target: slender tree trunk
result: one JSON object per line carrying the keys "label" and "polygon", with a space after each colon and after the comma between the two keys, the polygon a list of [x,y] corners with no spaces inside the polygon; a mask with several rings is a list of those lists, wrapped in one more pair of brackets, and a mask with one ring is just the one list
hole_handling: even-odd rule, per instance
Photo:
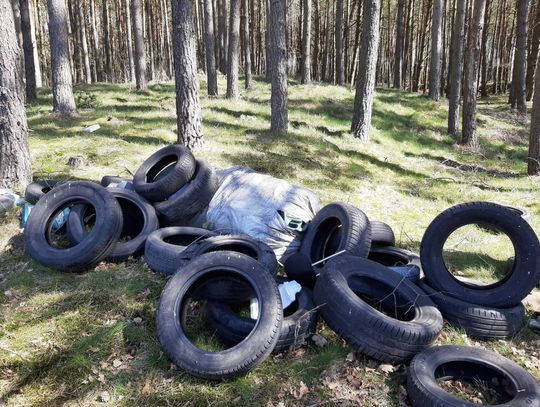
{"label": "slender tree trunk", "polygon": [[244,40],[244,62],[245,85],[245,89],[251,89],[252,85],[252,70],[251,47],[251,39],[249,30],[250,24],[250,15],[249,0],[243,0],[244,22],[243,29],[242,29]]}
{"label": "slender tree trunk", "polygon": [[102,15],[103,37],[104,50],[105,62],[105,71],[104,80],[107,81],[107,80],[112,81],[114,76],[113,73],[112,61],[111,52],[111,40],[109,26],[109,16],[108,1],[102,1]]}
{"label": "slender tree trunk", "polygon": [[343,0],[336,0],[336,12],[335,35],[336,61],[336,81],[339,86],[343,86],[345,82],[344,60],[343,49]]}
{"label": "slender tree trunk", "polygon": [[457,0],[457,8],[455,16],[454,27],[452,37],[451,54],[451,60],[449,80],[449,104],[448,127],[448,133],[455,136],[458,132],[459,126],[459,111],[462,87],[462,77],[463,55],[465,29],[465,0]]}
{"label": "slender tree trunk", "polygon": [[311,81],[311,14],[312,16],[311,8],[311,4],[312,0],[302,0],[303,4],[303,14],[302,39],[302,51],[301,74],[301,80],[302,84],[309,84]]}
{"label": "slender tree trunk", "polygon": [[270,0],[269,38],[271,69],[272,76],[271,81],[272,86],[271,101],[271,130],[280,133],[287,133],[288,129],[288,98],[287,75],[287,64],[285,0]]}
{"label": "slender tree trunk", "polygon": [[397,10],[396,25],[396,36],[395,43],[394,62],[394,66],[393,87],[399,90],[402,86],[402,79],[403,57],[404,33],[404,0],[398,0]]}
{"label": "slender tree trunk", "polygon": [[266,42],[265,46],[266,50],[266,69],[265,71],[266,81],[270,83],[272,82],[272,74],[271,70],[273,65],[272,60],[271,62],[272,54],[270,48],[270,44],[271,14],[271,0],[265,0],[266,6]]}
{"label": "slender tree trunk", "polygon": [[434,0],[433,7],[432,35],[431,48],[430,73],[429,82],[429,97],[433,100],[440,100],[441,59],[441,52],[442,48],[441,37],[442,20],[443,0]]}
{"label": "slender tree trunk", "polygon": [[361,46],[355,99],[354,114],[352,125],[352,134],[364,142],[368,142],[370,138],[372,109],[375,86],[376,69],[379,41],[380,0],[363,0],[363,13],[361,39]]}
{"label": "slender tree trunk", "polygon": [[537,65],[538,56],[539,52],[540,40],[540,4],[537,3],[535,7],[534,19],[530,25],[533,28],[529,31],[531,32],[530,39],[530,45],[528,54],[527,71],[526,79],[527,95],[527,101],[530,101],[532,99],[534,84],[535,69]]}
{"label": "slender tree trunk", "polygon": [[132,31],[134,35],[134,59],[136,83],[137,90],[141,91],[146,90],[147,86],[146,73],[146,62],[145,47],[143,33],[143,18],[140,0],[131,0],[131,17]]}
{"label": "slender tree trunk", "polygon": [[207,83],[208,95],[211,96],[218,96],[217,74],[216,71],[215,48],[214,17],[213,19],[213,7],[212,0],[204,0],[205,24],[206,52]]}
{"label": "slender tree trunk", "polygon": [[514,60],[512,88],[512,107],[516,106],[518,113],[525,115],[526,113],[526,83],[527,61],[527,52],[528,18],[529,0],[518,0],[517,5],[516,44]]}
{"label": "slender tree trunk", "polygon": [[[13,17],[14,19],[16,36],[18,44],[21,49],[23,48],[23,39],[21,23],[21,17],[20,4],[18,0],[11,0],[12,7],[11,12],[13,13]],[[23,62],[23,60],[20,61]]]}
{"label": "slender tree trunk", "polygon": [[467,53],[465,61],[463,97],[463,121],[462,144],[475,148],[479,146],[477,132],[476,112],[477,90],[477,80],[479,68],[480,52],[486,0],[474,0],[474,10],[469,31],[467,47]]}
{"label": "slender tree trunk", "polygon": [[199,94],[199,82],[197,74],[195,39],[195,33],[193,25],[194,7],[192,0],[173,0],[173,32],[176,92],[178,143],[185,145],[192,150],[201,146],[203,141],[202,124],[202,117]]}
{"label": "slender tree trunk", "polygon": [[315,80],[319,80],[320,48],[320,15],[319,0],[314,0],[314,12],[312,16],[314,17],[314,44],[312,65],[313,79]]}
{"label": "slender tree trunk", "polygon": [[15,23],[10,0],[0,0],[0,13],[2,20],[0,27],[0,164],[0,187],[23,189],[31,182],[32,176],[28,143],[28,130],[26,114],[24,106],[23,74],[19,69],[23,56],[16,37]]}
{"label": "slender tree trunk", "polygon": [[92,77],[89,58],[87,37],[85,17],[85,4],[84,0],[82,0],[78,7],[78,16],[80,27],[80,36],[85,73],[85,80],[87,84],[91,83],[91,77]]}
{"label": "slender tree trunk", "polygon": [[227,92],[226,94],[227,98],[237,99],[239,96],[238,82],[239,60],[240,30],[240,0],[231,0],[230,4],[229,25],[228,55],[227,74]]}
{"label": "slender tree trunk", "polygon": [[28,0],[20,0],[21,22],[21,29],[23,36],[24,60],[26,84],[26,98],[27,102],[33,102],[37,99],[36,80],[36,74],[35,69],[37,61],[34,58],[34,44],[32,38],[32,27]]}
{"label": "slender tree trunk", "polygon": [[487,64],[488,66],[487,57],[487,48],[488,30],[491,12],[490,7],[491,0],[486,0],[486,8],[484,22],[484,28],[482,37],[481,50],[481,80],[480,93],[482,97],[488,97],[487,82]]}
{"label": "slender tree trunk", "polygon": [[69,54],[68,39],[68,30],[67,9],[64,0],[48,0],[49,28],[49,36],[51,49],[52,82],[53,104],[53,111],[60,115],[71,115],[77,112],[74,98],[72,82],[72,74]]}
{"label": "slender tree trunk", "polygon": [[532,112],[529,146],[528,167],[528,175],[540,175],[540,90],[540,71],[537,67],[535,77],[535,88]]}
{"label": "slender tree trunk", "polygon": [[130,0],[125,0],[125,5],[127,24],[126,23],[127,30],[127,34],[126,32],[127,38],[128,58],[130,77],[130,81],[135,81],[135,71],[133,51],[132,28],[132,22],[131,24],[132,19],[130,10],[131,6],[130,4]]}
{"label": "slender tree trunk", "polygon": [[34,14],[35,8],[33,0],[28,0],[29,2],[30,25],[31,29],[31,39],[32,43],[33,55],[35,67],[35,80],[37,89],[43,86],[40,62],[37,36],[36,32],[39,31],[36,27],[39,25],[39,21],[37,21],[37,16]]}

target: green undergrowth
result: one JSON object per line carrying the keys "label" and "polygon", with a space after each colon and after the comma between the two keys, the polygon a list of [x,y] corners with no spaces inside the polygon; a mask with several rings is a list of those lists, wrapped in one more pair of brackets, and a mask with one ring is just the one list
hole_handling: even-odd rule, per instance
{"label": "green undergrowth", "polygon": [[[165,278],[150,271],[140,259],[118,264],[105,263],[84,274],[60,273],[33,262],[24,253],[24,244],[15,212],[0,220],[0,402],[10,406],[100,405],[123,406],[206,405],[278,406],[283,405],[404,405],[405,370],[402,366],[388,369],[361,355],[350,355],[347,345],[321,322],[317,332],[329,341],[323,348],[313,344],[290,354],[272,357],[246,376],[216,384],[194,378],[177,369],[160,349],[155,328],[155,311]],[[194,154],[219,169],[241,164],[314,190],[324,203],[339,201],[351,202],[365,211],[370,218],[385,221],[395,229],[398,245],[418,252],[424,229],[441,210],[465,201],[487,200],[525,207],[535,230],[540,231],[540,179],[526,176],[527,124],[511,113],[501,97],[479,100],[479,128],[482,148],[477,152],[462,148],[446,132],[447,103],[433,102],[421,95],[379,88],[375,101],[371,144],[362,144],[349,133],[354,94],[348,89],[318,84],[303,86],[291,82],[289,99],[290,131],[286,136],[270,132],[269,86],[260,79],[237,101],[202,96],[205,146]],[[137,93],[127,85],[100,84],[77,87],[78,99],[86,105],[75,118],[61,119],[51,114],[51,97],[49,89],[41,89],[38,102],[28,107],[32,163],[35,178],[60,178],[98,180],[104,175],[130,176],[150,153],[176,140],[174,84],[153,84],[144,92]],[[503,236],[476,229],[458,236],[447,257],[457,274],[488,281],[506,271],[508,245]],[[539,380],[538,337],[526,328],[509,341],[477,342],[460,331],[446,327],[437,343],[479,346],[494,349],[525,367]],[[75,169],[66,164],[71,156],[81,156],[86,164]],[[83,127],[98,123],[102,127],[94,133],[82,132]],[[224,79],[220,77],[220,91],[224,93]]]}

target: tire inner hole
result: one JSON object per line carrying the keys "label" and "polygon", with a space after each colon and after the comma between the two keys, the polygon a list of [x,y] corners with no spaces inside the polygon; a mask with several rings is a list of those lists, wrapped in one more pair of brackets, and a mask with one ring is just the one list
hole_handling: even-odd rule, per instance
{"label": "tire inner hole", "polygon": [[164,157],[157,162],[148,172],[146,178],[146,182],[150,183],[158,181],[166,176],[171,172],[178,161],[177,155],[170,155]]}

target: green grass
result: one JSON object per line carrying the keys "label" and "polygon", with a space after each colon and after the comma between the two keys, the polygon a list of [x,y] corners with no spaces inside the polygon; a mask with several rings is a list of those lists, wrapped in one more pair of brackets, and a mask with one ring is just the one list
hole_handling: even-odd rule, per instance
{"label": "green grass", "polygon": [[[272,357],[248,375],[219,384],[196,379],[174,368],[160,349],[155,330],[155,310],[165,278],[149,271],[141,259],[119,264],[103,264],[84,274],[60,273],[41,266],[24,255],[23,240],[15,215],[0,221],[0,400],[9,406],[78,405],[151,406],[176,405],[307,405],[325,401],[329,404],[400,405],[406,380],[403,367],[390,374],[378,370],[379,364],[360,355],[352,362],[345,360],[350,349],[321,322],[318,332],[330,341],[324,349],[313,345],[283,357]],[[205,159],[216,169],[242,164],[311,189],[325,202],[348,201],[362,208],[371,217],[393,225],[400,246],[417,251],[425,228],[436,215],[453,204],[476,200],[490,200],[525,207],[531,214],[530,224],[540,231],[540,179],[526,176],[527,124],[516,119],[500,97],[479,101],[479,120],[482,150],[475,152],[460,147],[445,133],[447,108],[445,102],[435,103],[420,95],[379,89],[375,101],[371,144],[362,144],[349,134],[354,94],[347,89],[324,85],[290,86],[290,131],[287,136],[269,133],[269,86],[259,80],[238,102],[202,97],[205,145],[196,155]],[[168,83],[150,86],[147,92],[136,93],[129,86],[106,84],[77,87],[77,91],[95,95],[97,105],[70,119],[59,119],[51,113],[50,91],[41,89],[38,102],[28,108],[34,178],[62,178],[99,180],[104,175],[130,175],[144,159],[159,148],[176,140],[174,86]],[[448,254],[455,268],[466,275],[487,280],[500,273],[507,244],[502,236],[474,230],[466,242]],[[495,350],[528,368],[540,380],[539,357],[530,355],[538,348],[538,338],[526,328],[509,341],[482,342],[477,345]],[[437,343],[476,345],[462,332],[446,327]],[[69,156],[83,156],[87,165],[73,169],[67,165]],[[82,128],[98,122],[102,128],[93,134],[83,133]],[[301,383],[309,390],[302,396]],[[473,248],[482,243],[480,254]],[[494,258],[495,266],[484,266]]]}

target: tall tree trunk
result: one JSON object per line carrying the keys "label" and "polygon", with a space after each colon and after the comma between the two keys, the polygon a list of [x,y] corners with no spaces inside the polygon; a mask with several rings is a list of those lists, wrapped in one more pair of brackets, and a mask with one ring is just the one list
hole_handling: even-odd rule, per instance
{"label": "tall tree trunk", "polygon": [[315,80],[319,80],[320,48],[320,15],[319,0],[314,0],[314,12],[312,15],[314,18],[314,44],[312,65],[313,79]]}
{"label": "tall tree trunk", "polygon": [[132,28],[131,20],[132,21],[130,9],[131,8],[130,4],[130,0],[125,0],[125,7],[127,23],[126,25],[127,29],[126,37],[127,36],[128,60],[129,65],[130,81],[135,80],[135,71],[133,51]]}
{"label": "tall tree trunk", "polygon": [[[21,23],[21,15],[20,4],[18,0],[11,0],[12,9],[11,10],[14,19],[16,36],[18,44],[21,49],[23,48],[23,37]],[[22,59],[20,63],[24,62]]]}
{"label": "tall tree trunk", "polygon": [[20,0],[21,22],[21,29],[23,36],[24,60],[26,84],[26,98],[27,102],[33,102],[37,99],[36,80],[36,61],[34,58],[34,43],[32,39],[32,27],[28,0]]}
{"label": "tall tree trunk", "polygon": [[335,35],[336,61],[336,81],[339,86],[343,86],[345,82],[344,60],[343,49],[343,0],[336,0],[336,12]]}
{"label": "tall tree trunk", "polygon": [[272,56],[272,53],[270,49],[270,44],[271,12],[271,0],[265,0],[266,6],[266,42],[265,46],[266,50],[266,68],[265,73],[266,81],[270,83],[272,82],[272,68],[273,64],[271,60]]}
{"label": "tall tree trunk", "polygon": [[31,38],[34,58],[35,70],[35,77],[36,87],[39,88],[43,86],[43,82],[42,77],[39,54],[37,35],[38,30],[37,27],[39,25],[39,21],[37,21],[38,16],[34,14],[35,9],[34,0],[29,0],[30,25],[31,29]]}
{"label": "tall tree trunk", "polygon": [[146,73],[146,62],[145,47],[143,35],[143,18],[140,0],[131,0],[131,15],[132,31],[134,35],[134,59],[136,83],[136,87],[138,91],[146,90],[147,86]]}
{"label": "tall tree trunk", "polygon": [[540,71],[537,67],[535,77],[535,88],[532,112],[529,146],[528,167],[528,175],[540,175],[540,90]]}
{"label": "tall tree trunk", "polygon": [[403,53],[404,37],[404,0],[398,0],[397,10],[396,25],[396,36],[395,43],[394,62],[394,66],[393,87],[399,90],[402,86]]}
{"label": "tall tree trunk", "polygon": [[458,133],[459,125],[459,111],[462,87],[463,47],[464,49],[465,23],[465,15],[466,9],[465,0],[457,0],[457,9],[455,15],[454,28],[452,36],[451,53],[451,61],[449,79],[449,104],[448,127],[448,134],[455,135]]}
{"label": "tall tree trunk", "polygon": [[431,49],[430,71],[429,82],[429,97],[433,100],[440,100],[441,59],[441,52],[442,48],[441,35],[442,22],[443,0],[434,0],[433,7]]}
{"label": "tall tree trunk", "polygon": [[363,13],[361,39],[361,47],[359,61],[358,75],[355,98],[354,113],[351,130],[354,136],[365,142],[369,141],[370,137],[372,109],[375,86],[376,68],[379,42],[380,0],[363,0]]}
{"label": "tall tree trunk", "polygon": [[72,73],[69,54],[68,39],[68,24],[66,3],[62,0],[48,0],[49,28],[49,37],[51,49],[52,82],[53,104],[53,111],[60,115],[70,115],[76,113],[76,106],[73,92],[72,79]]}
{"label": "tall tree trunk", "polygon": [[527,71],[526,79],[527,95],[527,101],[530,101],[532,99],[534,84],[535,69],[537,65],[538,56],[539,52],[540,40],[540,4],[537,3],[535,7],[534,19],[530,25],[531,27],[530,34],[530,45],[528,54]]}
{"label": "tall tree trunk", "polygon": [[288,98],[287,75],[287,64],[285,0],[270,0],[269,38],[271,69],[272,76],[271,81],[272,86],[271,99],[271,130],[280,133],[286,133],[288,130]]}
{"label": "tall tree trunk", "polygon": [[302,51],[301,74],[301,80],[302,84],[309,84],[311,81],[311,17],[312,19],[311,4],[312,0],[302,0],[303,6],[303,14],[302,39]]}
{"label": "tall tree trunk", "polygon": [[252,70],[251,47],[251,40],[249,28],[250,26],[250,15],[249,0],[243,0],[243,8],[244,16],[242,33],[243,31],[244,51],[244,63],[245,85],[245,89],[251,89],[252,85]]}
{"label": "tall tree trunk", "polygon": [[512,92],[512,98],[511,102],[512,108],[516,107],[519,113],[525,115],[526,113],[526,83],[527,61],[527,52],[528,18],[529,0],[518,0],[517,5],[516,44],[513,69]]}
{"label": "tall tree trunk", "polygon": [[78,16],[80,27],[80,34],[81,46],[84,64],[85,74],[85,82],[88,84],[92,82],[91,79],[92,75],[91,72],[89,56],[88,51],[88,47],[86,27],[85,16],[85,1],[81,0],[81,3],[77,5],[78,12]]}
{"label": "tall tree trunk", "polygon": [[462,144],[475,148],[479,146],[477,132],[476,112],[477,90],[477,80],[479,68],[480,52],[486,0],[474,0],[474,10],[470,26],[467,47],[467,53],[465,61],[464,76],[463,99],[463,119]]}
{"label": "tall tree trunk", "polygon": [[109,15],[108,2],[103,0],[102,5],[102,17],[103,35],[103,39],[105,59],[105,75],[104,80],[107,81],[107,80],[112,82],[114,77],[112,64],[111,49],[110,45],[111,43],[111,39],[109,25]]}
{"label": "tall tree trunk", "polygon": [[195,33],[193,25],[194,5],[192,0],[173,0],[173,25],[174,59],[176,90],[176,98],[178,143],[185,145],[192,150],[201,146],[203,141],[202,124],[202,117],[199,94],[199,82],[197,74],[195,39]]}
{"label": "tall tree trunk", "polygon": [[237,99],[239,96],[238,82],[239,68],[239,56],[240,34],[240,0],[231,0],[230,4],[229,25],[228,57],[227,72],[227,90],[226,94],[227,98]]}
{"label": "tall tree trunk", "polygon": [[216,71],[215,48],[215,40],[213,10],[212,0],[204,0],[205,24],[206,52],[207,83],[208,96],[218,96],[217,74]]}
{"label": "tall tree trunk", "polygon": [[486,0],[486,8],[484,22],[484,28],[482,37],[481,52],[481,80],[480,93],[482,97],[488,97],[487,84],[487,64],[488,66],[487,57],[487,48],[488,30],[491,12],[490,6],[491,0]]}
{"label": "tall tree trunk", "polygon": [[0,13],[2,20],[0,27],[0,164],[0,187],[15,188],[22,190],[31,182],[32,176],[28,143],[28,130],[26,114],[24,106],[23,73],[19,68],[23,56],[16,37],[15,23],[10,0],[0,0]]}

